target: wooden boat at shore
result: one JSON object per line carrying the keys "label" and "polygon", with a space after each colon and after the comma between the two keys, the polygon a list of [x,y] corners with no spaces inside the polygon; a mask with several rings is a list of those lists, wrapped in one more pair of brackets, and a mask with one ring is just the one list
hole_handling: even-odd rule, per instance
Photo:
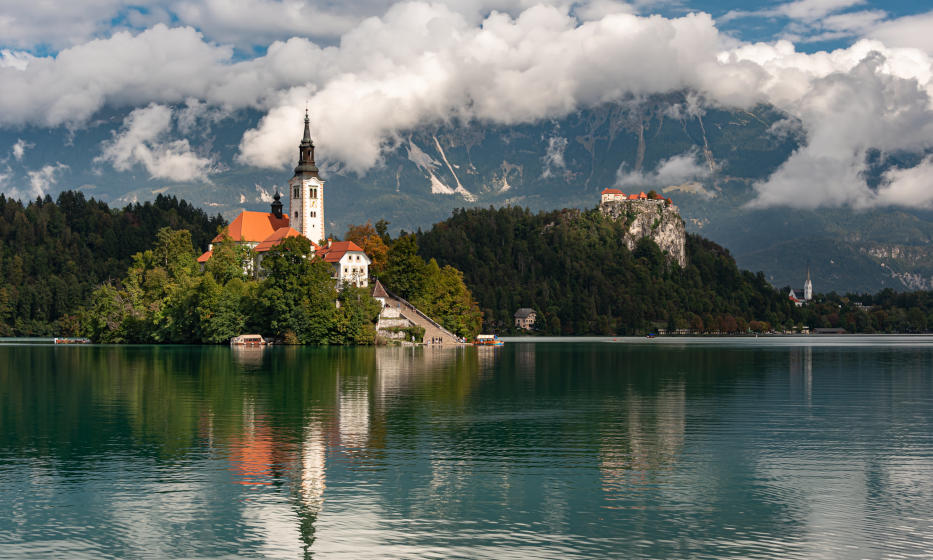
{"label": "wooden boat at shore", "polygon": [[231,346],[264,346],[269,344],[261,335],[255,334],[244,334],[232,338],[230,342]]}
{"label": "wooden boat at shore", "polygon": [[481,334],[476,336],[476,338],[473,343],[473,345],[478,346],[504,346],[504,341],[500,340],[497,335],[487,335]]}
{"label": "wooden boat at shore", "polygon": [[53,339],[53,344],[89,344],[91,343],[90,339],[86,338],[75,338],[61,337],[57,337]]}

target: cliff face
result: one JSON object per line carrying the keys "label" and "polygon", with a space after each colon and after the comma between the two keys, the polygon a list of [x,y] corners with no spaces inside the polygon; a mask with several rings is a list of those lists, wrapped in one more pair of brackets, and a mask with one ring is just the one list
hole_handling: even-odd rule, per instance
{"label": "cliff face", "polygon": [[626,245],[632,251],[640,238],[649,237],[681,267],[686,266],[685,235],[685,226],[677,207],[662,200],[625,200],[602,202],[599,207],[601,212],[612,219],[627,224]]}

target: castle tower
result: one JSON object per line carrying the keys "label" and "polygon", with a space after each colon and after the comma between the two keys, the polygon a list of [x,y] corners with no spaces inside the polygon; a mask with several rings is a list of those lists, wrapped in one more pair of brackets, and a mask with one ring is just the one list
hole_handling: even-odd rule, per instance
{"label": "castle tower", "polygon": [[319,178],[319,171],[314,160],[314,145],[311,139],[309,115],[306,109],[303,138],[299,146],[299,162],[293,177],[289,182],[289,213],[291,226],[314,243],[320,243],[325,239],[323,198],[324,190],[324,181]]}
{"label": "castle tower", "polygon": [[812,283],[810,277],[810,269],[808,265],[807,272],[807,278],[805,282],[804,289],[804,300],[808,301],[812,300],[813,294],[813,290]]}

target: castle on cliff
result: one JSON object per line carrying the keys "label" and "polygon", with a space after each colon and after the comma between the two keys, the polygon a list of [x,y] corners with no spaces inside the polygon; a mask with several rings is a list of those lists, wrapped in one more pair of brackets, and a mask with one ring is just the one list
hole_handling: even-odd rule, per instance
{"label": "castle on cliff", "polygon": [[627,195],[619,189],[607,188],[601,192],[599,209],[602,214],[626,226],[625,243],[629,250],[634,250],[639,240],[646,237],[651,238],[670,259],[682,267],[686,266],[686,237],[685,224],[672,200],[655,193],[647,194],[643,192]]}

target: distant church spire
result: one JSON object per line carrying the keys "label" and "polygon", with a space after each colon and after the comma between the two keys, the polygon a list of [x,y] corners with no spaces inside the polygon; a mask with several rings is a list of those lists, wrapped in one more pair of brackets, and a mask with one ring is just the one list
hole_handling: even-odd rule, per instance
{"label": "distant church spire", "polygon": [[295,169],[295,174],[307,173],[313,176],[318,176],[318,168],[315,163],[314,156],[314,146],[310,132],[310,122],[308,110],[306,109],[304,124],[304,131],[302,140],[299,146],[299,161],[298,165]]}
{"label": "distant church spire", "polygon": [[810,267],[808,262],[807,269],[807,278],[804,285],[804,300],[808,301],[812,300],[813,296],[813,288],[810,276]]}

